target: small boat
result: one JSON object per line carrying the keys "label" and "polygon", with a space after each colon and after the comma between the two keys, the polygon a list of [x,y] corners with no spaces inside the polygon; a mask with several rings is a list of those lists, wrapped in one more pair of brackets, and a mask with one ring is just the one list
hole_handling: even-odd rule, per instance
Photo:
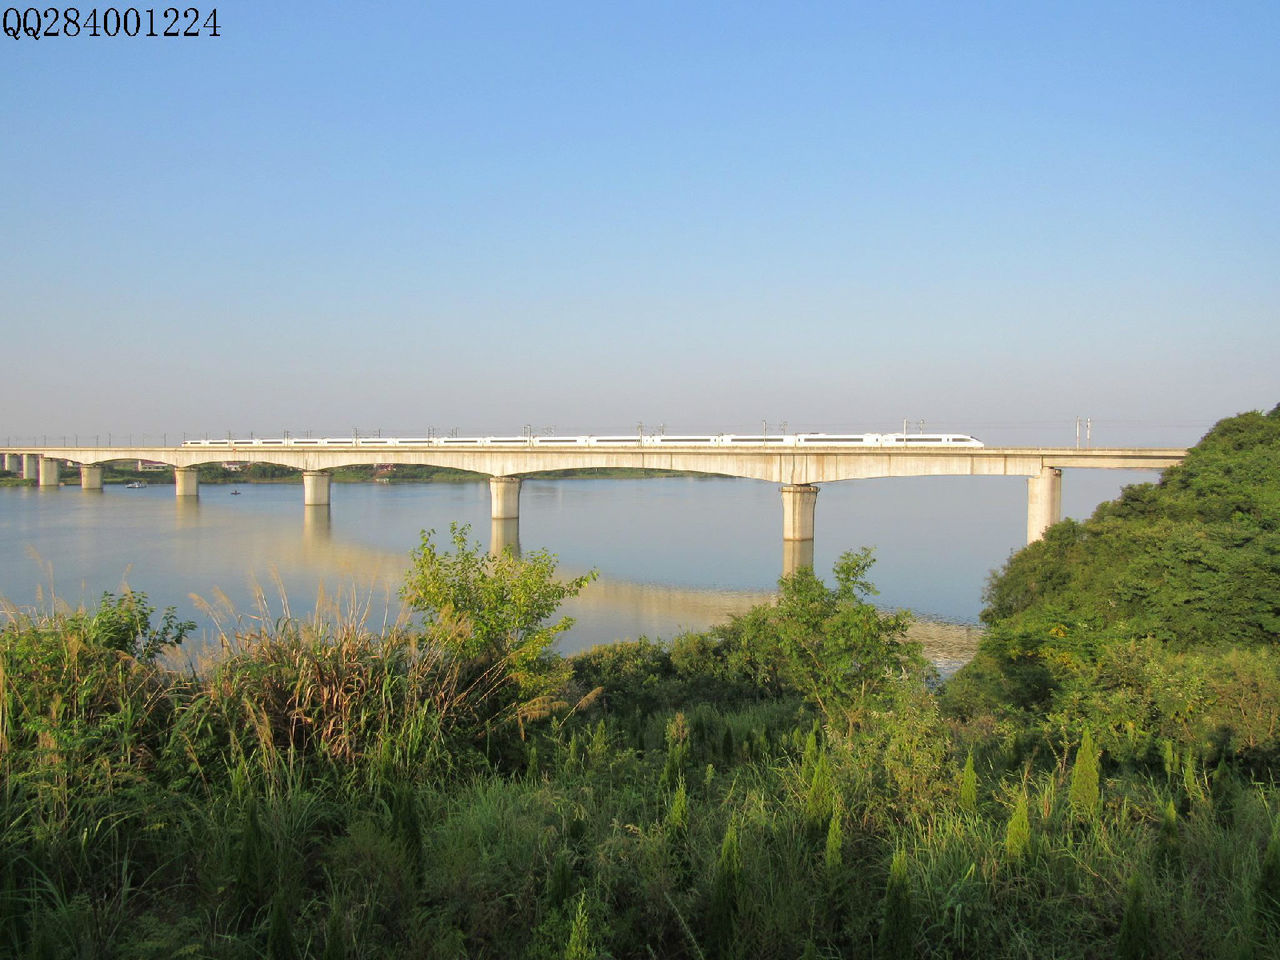
{"label": "small boat", "polygon": [[146,488],[148,485],[146,481],[135,480],[130,482],[125,485],[127,489],[137,489]]}
{"label": "small boat", "polygon": [[240,490],[234,488],[230,491],[230,495],[235,496],[242,495]]}

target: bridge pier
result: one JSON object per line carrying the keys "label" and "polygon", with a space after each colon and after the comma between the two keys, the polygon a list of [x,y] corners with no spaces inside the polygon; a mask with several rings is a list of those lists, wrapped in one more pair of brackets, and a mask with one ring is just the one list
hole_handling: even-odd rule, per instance
{"label": "bridge pier", "polygon": [[40,487],[58,487],[60,483],[60,461],[56,459],[42,456],[39,461],[38,474]]}
{"label": "bridge pier", "polygon": [[1061,520],[1062,469],[1043,466],[1039,475],[1028,478],[1027,544],[1040,540],[1048,528]]}
{"label": "bridge pier", "polygon": [[792,575],[805,566],[812,568],[814,551],[813,546],[815,527],[815,515],[818,486],[810,484],[788,484],[781,487],[783,507],[783,575]]}
{"label": "bridge pier", "polygon": [[331,475],[322,471],[304,471],[303,476],[304,498],[304,506],[329,506],[331,502]]}
{"label": "bridge pier", "polygon": [[24,454],[22,458],[22,469],[23,479],[28,480],[38,480],[39,476],[40,455],[36,454]]}
{"label": "bridge pier", "polygon": [[98,465],[80,464],[81,490],[103,491],[103,465]]}
{"label": "bridge pier", "polygon": [[522,479],[514,477],[494,476],[489,479],[491,498],[491,520],[518,520],[519,514],[519,499]]}
{"label": "bridge pier", "polygon": [[199,488],[197,468],[193,467],[174,467],[176,497],[198,496]]}
{"label": "bridge pier", "polygon": [[15,473],[19,472],[22,468],[20,455],[8,453],[4,455],[4,469],[8,472]]}

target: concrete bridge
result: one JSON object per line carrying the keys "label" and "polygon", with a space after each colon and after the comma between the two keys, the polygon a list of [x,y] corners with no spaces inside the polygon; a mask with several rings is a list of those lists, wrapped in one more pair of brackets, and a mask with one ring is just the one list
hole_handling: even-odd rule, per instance
{"label": "concrete bridge", "polygon": [[217,446],[101,446],[1,448],[5,468],[37,481],[42,488],[57,488],[64,464],[79,466],[82,490],[102,490],[103,463],[124,460],[145,460],[173,466],[177,497],[198,496],[197,466],[210,462],[270,463],[303,470],[303,503],[309,507],[330,505],[330,470],[347,465],[414,464],[471,471],[489,476],[495,544],[517,544],[521,477],[548,471],[590,468],[638,468],[683,471],[763,480],[780,484],[783,512],[784,572],[812,564],[818,484],[855,479],[932,476],[1024,476],[1028,479],[1027,542],[1033,542],[1060,519],[1063,469],[1161,470],[1182,461],[1187,450],[1174,448],[878,447],[856,448],[816,444],[780,448],[775,445],[714,446],[669,444],[658,448],[627,444],[566,447],[533,446],[505,447],[460,444],[448,446],[369,446],[354,442],[348,446],[229,445]]}

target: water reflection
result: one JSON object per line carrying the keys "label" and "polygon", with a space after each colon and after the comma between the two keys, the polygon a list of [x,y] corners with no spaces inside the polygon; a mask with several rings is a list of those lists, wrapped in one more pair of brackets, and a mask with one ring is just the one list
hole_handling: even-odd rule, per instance
{"label": "water reflection", "polygon": [[332,520],[330,504],[303,505],[303,543],[312,546],[322,542],[332,540]]}
{"label": "water reflection", "polygon": [[[252,611],[261,583],[277,583],[296,615],[304,614],[319,591],[357,590],[393,603],[423,529],[447,531],[452,522],[468,523],[476,540],[488,526],[490,549],[539,547],[558,555],[565,577],[598,568],[601,577],[566,609],[579,620],[564,642],[570,650],[641,634],[669,637],[681,629],[701,629],[771,594],[779,574],[780,512],[776,485],[740,480],[674,478],[635,480],[525,480],[520,523],[490,521],[488,483],[333,485],[333,506],[304,508],[298,484],[242,485],[239,497],[209,485],[200,498],[176,498],[170,485],[133,490],[110,484],[99,497],[44,497],[36,488],[0,488],[0,595],[26,606],[53,581],[33,555],[51,568],[68,603],[95,603],[103,590],[117,590],[123,577],[161,608],[174,604],[181,616],[205,622],[191,596],[224,593],[237,608]],[[825,578],[843,551],[873,545],[877,560],[871,574],[886,608],[908,607],[940,619],[972,621],[980,609],[983,582],[1025,537],[1026,487],[1022,478],[913,478],[823,485],[815,540],[783,544],[783,570],[804,562]],[[1063,508],[1080,517],[1129,477],[1099,473],[1068,479]],[[1115,484],[1090,494],[1086,485],[1096,477]]]}
{"label": "water reflection", "polygon": [[814,539],[806,540],[783,540],[782,575],[790,575],[796,573],[802,568],[814,568]]}
{"label": "water reflection", "polygon": [[200,517],[200,502],[198,497],[174,497],[175,509],[175,527],[180,530],[194,527],[198,525]]}
{"label": "water reflection", "polygon": [[510,552],[518,558],[521,554],[518,518],[493,518],[491,522],[490,545],[490,553],[496,556],[505,550]]}

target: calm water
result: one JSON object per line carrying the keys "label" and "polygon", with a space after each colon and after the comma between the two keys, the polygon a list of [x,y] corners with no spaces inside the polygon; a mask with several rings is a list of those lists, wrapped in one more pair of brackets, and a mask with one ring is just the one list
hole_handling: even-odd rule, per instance
{"label": "calm water", "polygon": [[[284,596],[295,615],[313,610],[319,590],[370,602],[379,621],[391,605],[422,529],[446,533],[452,520],[472,524],[473,537],[488,545],[490,533],[488,484],[451,484],[334,484],[331,509],[303,508],[301,485],[243,485],[235,497],[226,486],[205,485],[195,503],[175,498],[172,485],[133,490],[111,485],[103,492],[0,487],[0,595],[19,606],[47,605],[51,594],[75,606],[126,583],[210,630],[213,622],[200,600],[251,615],[260,590],[274,616],[283,612]],[[704,628],[766,595],[775,586],[782,560],[780,493],[776,485],[746,480],[674,478],[634,480],[525,480],[521,497],[520,544],[525,551],[543,546],[559,556],[565,574],[598,568],[601,578],[565,610],[578,620],[562,644],[567,651],[638,634],[669,637],[683,628]],[[961,624],[977,619],[985,577],[1025,541],[1025,479],[951,477],[856,481],[823,485],[818,499],[815,567],[826,576],[839,552],[864,545],[877,548],[873,574],[882,604]],[[1081,518],[1127,483],[1155,476],[1114,471],[1067,471],[1064,481],[1064,513]]]}

